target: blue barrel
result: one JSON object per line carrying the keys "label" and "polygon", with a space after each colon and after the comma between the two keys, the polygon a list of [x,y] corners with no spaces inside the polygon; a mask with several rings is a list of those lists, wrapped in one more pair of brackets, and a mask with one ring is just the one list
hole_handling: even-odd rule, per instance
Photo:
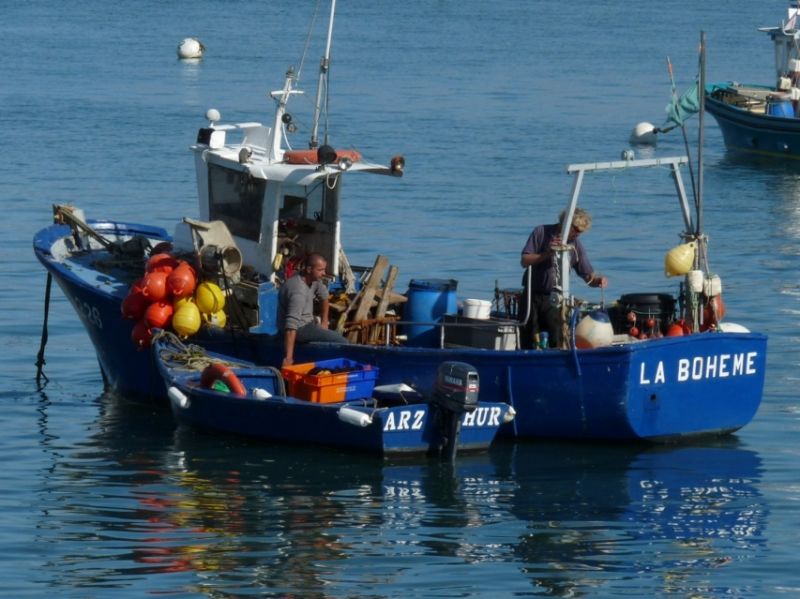
{"label": "blue barrel", "polygon": [[792,103],[788,97],[783,95],[779,96],[769,96],[767,100],[767,114],[778,117],[789,118],[793,118],[795,115]]}
{"label": "blue barrel", "polygon": [[457,298],[456,293],[457,281],[452,279],[436,279],[418,280],[412,279],[409,284],[409,288],[406,294],[408,300],[405,305],[403,320],[418,322],[422,324],[405,325],[404,331],[407,336],[407,345],[415,347],[438,347],[440,341],[439,328],[432,323],[440,322],[443,314],[455,314],[457,310]]}

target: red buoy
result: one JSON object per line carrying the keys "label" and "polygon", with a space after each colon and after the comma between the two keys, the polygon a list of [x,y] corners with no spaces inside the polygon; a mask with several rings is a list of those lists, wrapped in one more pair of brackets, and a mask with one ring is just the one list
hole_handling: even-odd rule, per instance
{"label": "red buoy", "polygon": [[149,301],[143,295],[140,287],[138,288],[134,285],[126,296],[121,305],[121,310],[123,318],[134,320],[138,320],[142,318],[149,303]]}
{"label": "red buoy", "polygon": [[194,292],[196,284],[196,278],[194,270],[186,261],[180,261],[177,267],[168,275],[167,282],[168,291],[176,298],[180,298],[189,296]]}
{"label": "red buoy", "polygon": [[171,303],[162,301],[158,301],[150,304],[145,310],[144,319],[147,324],[150,328],[159,328],[163,329],[168,327],[171,321],[173,314],[173,307]]}
{"label": "red buoy", "polygon": [[166,272],[160,271],[154,271],[146,274],[143,280],[142,289],[142,295],[150,301],[159,301],[164,300],[167,296],[166,280],[168,275]]}
{"label": "red buoy", "polygon": [[151,256],[146,265],[146,272],[157,272],[157,271],[169,273],[178,265],[178,261],[174,257],[167,253],[159,253]]}
{"label": "red buoy", "polygon": [[151,329],[148,326],[146,321],[142,319],[135,324],[131,334],[131,338],[135,346],[140,350],[150,347],[152,341],[153,333]]}

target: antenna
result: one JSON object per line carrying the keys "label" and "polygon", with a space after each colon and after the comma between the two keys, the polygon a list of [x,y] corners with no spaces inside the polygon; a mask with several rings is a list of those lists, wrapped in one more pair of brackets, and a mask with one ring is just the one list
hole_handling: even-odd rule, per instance
{"label": "antenna", "polygon": [[336,2],[336,0],[332,0],[328,28],[325,53],[320,62],[320,68],[318,84],[314,110],[313,122],[311,138],[309,144],[309,148],[315,148],[319,146],[318,133],[323,93],[324,88],[326,106],[327,104],[328,80],[329,64]]}

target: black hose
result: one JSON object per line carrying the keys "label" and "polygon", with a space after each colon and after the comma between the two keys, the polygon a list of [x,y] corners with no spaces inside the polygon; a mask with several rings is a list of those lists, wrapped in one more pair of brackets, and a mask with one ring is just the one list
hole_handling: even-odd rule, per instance
{"label": "black hose", "polygon": [[38,390],[41,390],[42,386],[41,379],[43,378],[45,383],[49,381],[48,377],[44,374],[43,369],[46,362],[44,356],[45,348],[48,338],[48,325],[49,309],[52,284],[52,275],[48,271],[46,283],[46,289],[44,307],[44,314],[42,334],[36,363],[37,369],[36,379]]}

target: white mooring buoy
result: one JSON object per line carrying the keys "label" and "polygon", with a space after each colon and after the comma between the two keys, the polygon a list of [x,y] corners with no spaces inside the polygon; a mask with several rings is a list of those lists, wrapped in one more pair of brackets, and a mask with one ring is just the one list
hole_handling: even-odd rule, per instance
{"label": "white mooring buoy", "polygon": [[177,51],[178,57],[181,59],[194,59],[201,58],[205,50],[205,47],[198,39],[189,37],[182,40],[178,46]]}
{"label": "white mooring buoy", "polygon": [[634,127],[629,140],[631,144],[642,145],[650,145],[655,146],[657,142],[655,127],[654,125],[648,122],[641,122]]}

